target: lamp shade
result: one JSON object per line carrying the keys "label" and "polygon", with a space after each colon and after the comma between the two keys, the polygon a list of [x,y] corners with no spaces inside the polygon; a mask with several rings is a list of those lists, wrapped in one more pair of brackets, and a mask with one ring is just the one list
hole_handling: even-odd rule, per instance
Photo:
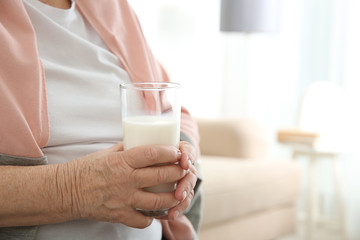
{"label": "lamp shade", "polygon": [[278,32],[280,28],[280,22],[281,0],[221,0],[220,30],[226,32],[245,32],[249,33],[256,32]]}

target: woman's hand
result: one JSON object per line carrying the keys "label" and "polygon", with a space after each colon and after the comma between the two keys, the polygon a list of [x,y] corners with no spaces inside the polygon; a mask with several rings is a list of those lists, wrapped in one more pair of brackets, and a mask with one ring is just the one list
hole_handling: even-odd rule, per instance
{"label": "woman's hand", "polygon": [[[153,219],[145,216],[134,209],[138,208],[148,210],[170,208],[168,218],[173,219],[188,207],[193,196],[193,188],[197,178],[195,169],[192,164],[196,158],[194,149],[189,143],[181,142],[179,150],[174,147],[157,145],[138,147],[123,152],[122,142],[111,148],[96,152],[70,162],[61,164],[34,166],[0,166],[0,227],[15,226],[24,226],[64,222],[79,219],[87,219],[112,222],[119,222],[131,227],[142,228],[149,226]],[[160,184],[178,182],[177,191],[166,193],[152,193],[144,191],[143,188]],[[151,165],[169,163],[168,165],[158,166]]]}
{"label": "woman's hand", "polygon": [[175,194],[176,199],[180,201],[180,204],[170,209],[168,215],[167,219],[174,219],[186,210],[189,206],[194,196],[194,192],[193,190],[195,186],[196,182],[198,178],[198,173],[194,165],[197,158],[195,149],[189,142],[181,141],[179,148],[181,152],[181,156],[179,164],[182,168],[188,172],[185,177],[178,182]]}
{"label": "woman's hand", "polygon": [[[176,214],[184,211],[190,203],[192,194],[192,189],[196,181],[196,172],[192,165],[188,160],[193,161],[191,145],[184,143],[180,143],[180,151],[174,147],[161,145],[144,146],[138,147],[123,151],[122,142],[111,148],[91,154],[68,163],[68,170],[59,172],[58,175],[61,179],[66,179],[67,174],[75,173],[70,182],[65,182],[60,189],[63,193],[62,195],[70,201],[74,218],[98,220],[99,221],[119,222],[131,227],[142,228],[149,226],[153,219],[145,216],[134,209],[138,208],[148,210],[172,208],[169,210],[170,218],[174,218]],[[162,193],[152,193],[144,191],[143,188],[164,183],[179,182],[176,192]],[[152,166],[153,164],[171,163],[169,165],[157,166]],[[179,165],[171,164],[180,161]],[[70,193],[67,188],[71,188]]]}

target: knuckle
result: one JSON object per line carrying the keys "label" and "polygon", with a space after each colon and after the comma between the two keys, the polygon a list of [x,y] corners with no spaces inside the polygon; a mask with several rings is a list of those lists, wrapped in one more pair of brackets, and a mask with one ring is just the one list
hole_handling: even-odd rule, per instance
{"label": "knuckle", "polygon": [[189,199],[192,200],[194,197],[194,190],[192,190],[189,195]]}
{"label": "knuckle", "polygon": [[183,212],[189,207],[191,203],[191,199],[188,197],[181,203],[182,204],[178,206],[177,209],[179,212]]}
{"label": "knuckle", "polygon": [[130,171],[129,176],[128,174],[129,181],[133,186],[137,187],[141,186],[144,182],[140,171],[137,169],[133,169],[135,170]]}
{"label": "knuckle", "polygon": [[158,183],[164,183],[166,181],[167,177],[167,172],[163,171],[162,170],[161,168],[157,168],[156,171],[157,171],[156,175]]}
{"label": "knuckle", "polygon": [[195,166],[191,166],[191,170],[190,170],[197,178],[198,176],[198,171]]}
{"label": "knuckle", "polygon": [[133,192],[128,193],[129,196],[127,204],[132,207],[135,207],[134,204],[135,203],[137,202],[138,196],[137,197],[138,193],[139,192],[135,191]]}
{"label": "knuckle", "polygon": [[136,208],[138,203],[142,203],[143,201],[143,199],[141,195],[141,190],[137,190],[129,193],[129,198],[127,202],[126,201],[125,205],[129,206],[134,209]]}
{"label": "knuckle", "polygon": [[194,188],[197,180],[197,176],[195,175],[193,175],[190,181],[189,185],[189,189],[188,189],[190,193]]}
{"label": "knuckle", "polygon": [[195,187],[198,181],[198,177],[195,175],[193,179],[192,185],[192,189]]}
{"label": "knuckle", "polygon": [[153,203],[153,208],[156,209],[161,209],[162,207],[163,202],[161,196],[159,195],[155,195],[155,197]]}
{"label": "knuckle", "polygon": [[156,148],[152,147],[148,147],[146,148],[145,148],[144,152],[145,158],[149,160],[153,160],[157,158],[159,153],[158,152]]}
{"label": "knuckle", "polygon": [[193,184],[191,183],[189,183],[186,188],[186,192],[189,194],[192,190],[193,188]]}
{"label": "knuckle", "polygon": [[191,193],[193,190],[195,186],[194,184],[191,184],[191,186],[189,190],[189,194],[191,195]]}

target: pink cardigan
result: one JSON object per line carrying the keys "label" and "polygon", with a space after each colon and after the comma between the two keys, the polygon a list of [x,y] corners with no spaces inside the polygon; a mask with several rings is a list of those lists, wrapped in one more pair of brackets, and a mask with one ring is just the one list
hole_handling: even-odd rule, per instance
{"label": "pink cardigan", "polygon": [[[46,89],[44,71],[38,53],[35,33],[27,13],[21,0],[0,1],[0,135],[0,154],[12,156],[32,158],[40,158],[44,155],[40,148],[45,146],[49,138],[49,124],[46,97]],[[96,30],[110,49],[119,59],[123,68],[128,72],[131,80],[135,82],[156,81],[169,81],[168,77],[160,64],[154,57],[145,39],[136,15],[126,0],[104,0],[98,1],[76,0],[77,8]],[[187,220],[180,217],[179,221],[163,221],[164,234],[169,238],[186,239],[179,236],[185,237],[184,233],[192,231]],[[191,140],[194,145],[198,147],[199,139],[196,124],[186,109],[182,108],[181,131]],[[187,221],[185,225],[176,225],[182,220]]]}

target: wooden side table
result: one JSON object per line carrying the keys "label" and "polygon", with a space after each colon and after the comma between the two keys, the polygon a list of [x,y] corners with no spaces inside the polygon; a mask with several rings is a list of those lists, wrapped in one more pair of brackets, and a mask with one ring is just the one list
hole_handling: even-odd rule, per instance
{"label": "wooden side table", "polygon": [[317,142],[319,138],[319,134],[312,132],[307,132],[296,129],[284,129],[278,131],[277,136],[278,142],[286,145],[292,147],[292,156],[295,160],[299,157],[303,156],[309,159],[308,176],[307,196],[306,225],[306,238],[310,240],[313,238],[313,226],[318,220],[316,216],[318,212],[317,186],[316,175],[318,159],[325,158],[331,159],[332,170],[332,175],[334,182],[334,187],[338,213],[337,218],[337,222],[339,226],[340,233],[343,239],[346,240],[347,238],[345,215],[345,209],[342,184],[342,176],[339,165],[339,154],[336,152],[319,150],[316,148]]}

